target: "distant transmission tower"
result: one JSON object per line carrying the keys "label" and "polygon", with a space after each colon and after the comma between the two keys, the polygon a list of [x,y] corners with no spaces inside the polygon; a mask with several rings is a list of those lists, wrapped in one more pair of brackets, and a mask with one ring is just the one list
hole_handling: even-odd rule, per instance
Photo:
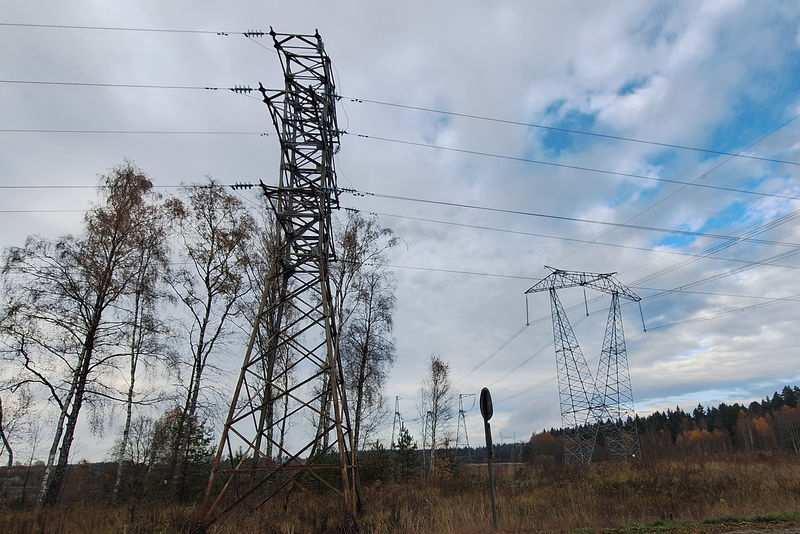
{"label": "distant transmission tower", "polygon": [[[462,456],[462,461],[471,462],[472,458],[468,437],[465,415],[469,411],[474,407],[475,399],[475,394],[459,394],[459,403],[458,420],[456,442],[456,451],[459,451],[459,447],[465,447],[466,451]],[[467,409],[464,408],[463,399],[472,397],[472,405]],[[463,427],[463,444],[461,440],[462,431]]]}
{"label": "distant transmission tower", "polygon": [[401,415],[399,409],[399,401],[402,397],[396,396],[395,401],[395,410],[392,430],[391,445],[391,449],[396,449],[396,432],[400,431],[403,427],[403,423]]}
{"label": "distant transmission tower", "polygon": [[[547,291],[550,297],[562,421],[565,432],[565,459],[567,463],[591,463],[598,435],[601,431],[607,447],[612,456],[623,459],[639,456],[639,439],[634,420],[634,405],[620,307],[620,297],[639,303],[641,298],[616,280],[615,273],[592,273],[560,270],[549,267],[552,273],[527,290],[526,294]],[[611,304],[597,373],[593,376],[584,357],[556,290],[572,287],[588,287],[611,295]]]}
{"label": "distant transmission tower", "polygon": [[[284,72],[285,88],[281,91],[260,89],[276,129],[281,149],[280,177],[278,187],[261,186],[275,212],[279,227],[278,256],[264,285],[261,302],[232,399],[202,505],[199,522],[201,530],[241,504],[253,509],[293,489],[352,524],[360,504],[354,451],[329,280],[329,263],[335,259],[331,234],[331,211],[339,207],[333,159],[339,136],[336,118],[336,97],[330,62],[320,36],[271,33]],[[275,365],[278,357],[289,361],[284,365]],[[254,343],[261,336],[265,342]]]}

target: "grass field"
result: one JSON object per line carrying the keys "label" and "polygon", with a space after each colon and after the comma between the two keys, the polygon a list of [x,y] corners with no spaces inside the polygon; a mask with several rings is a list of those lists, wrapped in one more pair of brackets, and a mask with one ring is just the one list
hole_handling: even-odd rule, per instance
{"label": "grass field", "polygon": [[[800,532],[800,463],[797,456],[764,454],[700,459],[664,460],[625,465],[607,464],[565,469],[557,466],[497,465],[496,480],[500,532],[725,532],[740,528],[762,529],[775,526]],[[359,521],[360,531],[366,534],[402,533],[451,534],[493,532],[485,468],[468,465],[454,478],[433,481],[375,482],[364,485],[364,512]],[[87,498],[38,513],[32,509],[0,509],[0,533],[126,533],[177,533],[185,529],[193,514],[192,506],[167,506],[152,502],[111,508]],[[228,516],[211,527],[208,532],[222,534],[339,532],[338,519],[298,498],[292,499],[286,515],[278,504],[233,518]]]}

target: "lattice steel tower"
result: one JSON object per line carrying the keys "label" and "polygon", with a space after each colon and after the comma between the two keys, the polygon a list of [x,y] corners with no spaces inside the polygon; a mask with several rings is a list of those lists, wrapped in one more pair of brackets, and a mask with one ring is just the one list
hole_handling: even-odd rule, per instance
{"label": "lattice steel tower", "polygon": [[[474,407],[476,394],[459,394],[458,397],[459,404],[457,428],[456,441],[455,450],[456,448],[457,454],[461,447],[465,447],[465,451],[461,456],[460,460],[468,462],[472,462],[471,450],[468,437],[466,419],[466,413]],[[472,397],[472,405],[466,409],[464,407],[463,399]],[[462,437],[462,427],[463,429],[463,440]]]}
{"label": "lattice steel tower", "polygon": [[[560,270],[549,267],[552,273],[527,290],[526,294],[547,291],[550,297],[562,421],[566,437],[565,458],[566,463],[590,463],[594,454],[598,433],[602,433],[607,449],[614,458],[629,459],[639,455],[638,433],[634,421],[634,405],[621,314],[620,297],[639,303],[641,298],[616,280],[615,273],[592,273]],[[555,290],[572,287],[588,287],[611,295],[611,302],[598,369],[594,378]]]}
{"label": "lattice steel tower", "polygon": [[[329,263],[335,259],[331,234],[331,211],[339,207],[333,157],[339,141],[335,109],[336,97],[330,62],[319,35],[283,35],[270,31],[284,72],[284,90],[260,89],[280,140],[281,158],[278,187],[261,186],[275,212],[279,233],[276,257],[264,286],[261,302],[212,469],[199,520],[202,529],[239,504],[254,508],[293,489],[352,523],[360,503],[354,453],[329,278]],[[256,344],[258,336],[267,341]]]}

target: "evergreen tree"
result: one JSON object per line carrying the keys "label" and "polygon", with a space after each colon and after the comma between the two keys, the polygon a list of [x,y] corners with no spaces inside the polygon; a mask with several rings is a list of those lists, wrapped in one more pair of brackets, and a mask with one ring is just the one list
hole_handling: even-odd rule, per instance
{"label": "evergreen tree", "polygon": [[404,425],[401,425],[396,445],[395,446],[396,451],[395,456],[395,475],[398,480],[405,480],[416,472],[417,464],[417,459],[416,444],[408,430]]}

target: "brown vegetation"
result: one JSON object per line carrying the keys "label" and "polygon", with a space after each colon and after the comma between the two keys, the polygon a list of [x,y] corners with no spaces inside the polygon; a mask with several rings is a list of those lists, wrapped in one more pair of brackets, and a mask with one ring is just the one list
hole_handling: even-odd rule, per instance
{"label": "brown vegetation", "polygon": [[[561,532],[579,529],[612,529],[616,532],[693,532],[720,531],[726,523],[712,518],[759,517],[789,525],[800,525],[800,464],[794,454],[764,453],[715,455],[696,459],[667,459],[628,464],[599,463],[589,467],[564,468],[551,465],[499,465],[496,474],[500,523],[502,532]],[[363,533],[479,533],[492,531],[485,470],[481,465],[470,465],[454,471],[453,478],[402,482],[375,481],[364,485],[365,510],[359,522]],[[83,486],[85,492],[72,496],[71,502],[38,515],[34,509],[0,511],[0,531],[8,533],[91,533],[181,532],[189,525],[192,507],[161,505],[155,502],[113,508],[97,504],[99,487]],[[299,493],[288,496],[288,511],[284,514],[282,502],[236,517],[228,517],[209,531],[221,534],[337,532],[338,518],[315,506]],[[71,476],[87,476],[76,470]]]}

